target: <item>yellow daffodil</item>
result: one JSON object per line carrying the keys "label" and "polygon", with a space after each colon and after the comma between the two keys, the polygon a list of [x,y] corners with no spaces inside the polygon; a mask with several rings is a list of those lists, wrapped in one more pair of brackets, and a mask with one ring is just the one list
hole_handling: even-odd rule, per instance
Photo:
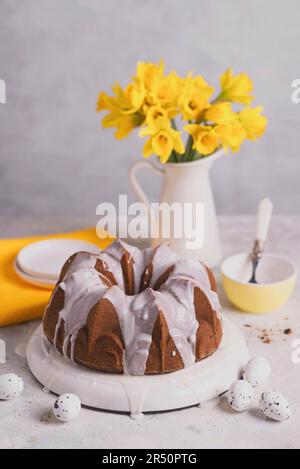
{"label": "yellow daffodil", "polygon": [[246,137],[246,133],[241,123],[237,119],[229,122],[226,122],[216,125],[215,129],[215,133],[218,137],[223,147],[225,152],[227,153],[229,148],[234,152],[238,151],[241,145]]}
{"label": "yellow daffodil", "polygon": [[205,111],[204,115],[204,119],[207,121],[213,122],[218,124],[224,122],[229,121],[235,118],[235,114],[233,110],[232,109],[231,104],[227,102],[221,102],[219,103],[213,104],[209,109]]}
{"label": "yellow daffodil", "polygon": [[212,153],[218,148],[219,144],[219,139],[212,126],[207,126],[195,124],[184,125],[184,130],[188,132],[193,138],[193,148],[201,155],[207,155]]}
{"label": "yellow daffodil", "polygon": [[192,84],[206,100],[209,100],[214,92],[214,87],[210,86],[202,76],[199,75],[192,78]]}
{"label": "yellow daffodil", "polygon": [[125,103],[126,105],[126,101],[130,103],[129,106],[128,113],[138,112],[141,108],[143,104],[145,96],[145,91],[143,85],[139,82],[135,82],[137,83],[132,83],[128,85],[125,89],[124,93],[125,97]]}
{"label": "yellow daffodil", "polygon": [[198,94],[196,93],[193,94],[191,93],[188,95],[184,95],[180,100],[180,104],[183,117],[183,120],[192,121],[198,121],[200,118],[203,111],[209,107],[209,103]]}
{"label": "yellow daffodil", "polygon": [[194,120],[198,121],[200,118],[204,110],[210,107],[208,100],[214,91],[214,88],[209,86],[203,77],[199,76],[193,77],[190,73],[186,78],[182,90],[182,94],[179,100],[179,105],[181,109],[183,116],[183,120]]}
{"label": "yellow daffodil", "polygon": [[134,82],[141,83],[145,92],[143,103],[143,110],[144,114],[147,114],[149,109],[154,106],[163,108],[167,110],[169,118],[173,118],[178,112],[178,98],[180,94],[180,86],[183,80],[173,71],[165,76],[164,73],[164,64],[162,60],[158,64],[154,63],[138,63],[136,76],[132,78]]}
{"label": "yellow daffodil", "polygon": [[163,117],[163,118],[167,119],[169,118],[168,111],[159,105],[155,106],[152,106],[147,108],[146,117],[146,124],[151,125],[153,122],[159,118]]}
{"label": "yellow daffodil", "polygon": [[101,93],[97,104],[97,111],[108,109],[105,106],[113,104],[114,106],[118,107],[123,114],[132,114],[138,111],[141,107],[143,103],[144,97],[144,92],[141,86],[137,84],[130,84],[123,90],[117,82],[112,88],[113,92],[115,96],[110,97],[104,93]]}
{"label": "yellow daffodil", "polygon": [[228,101],[235,102],[247,105],[251,103],[254,98],[251,94],[253,90],[253,84],[251,80],[246,73],[241,73],[234,76],[231,67],[225,73],[220,76],[221,93],[217,99],[219,101]]}
{"label": "yellow daffodil", "polygon": [[148,96],[150,97],[150,102],[157,106],[157,105],[167,110],[168,112],[168,117],[173,118],[178,112],[178,100],[181,93],[182,80],[174,71],[164,77],[160,78],[156,77],[153,83],[152,89]]}
{"label": "yellow daffodil", "polygon": [[140,111],[144,99],[144,95],[142,89],[135,85],[130,85],[123,90],[118,83],[113,88],[114,96],[108,96],[105,92],[100,93],[97,104],[97,111],[106,110],[110,112],[103,118],[102,122],[103,128],[112,127],[116,128],[115,137],[119,139],[126,137],[134,128],[139,126],[143,122],[144,118]]}
{"label": "yellow daffodil", "polygon": [[267,123],[267,118],[261,114],[263,107],[257,107],[255,108],[246,108],[241,111],[238,115],[239,120],[245,130],[247,138],[250,140],[255,140],[259,138],[264,134]]}
{"label": "yellow daffodil", "polygon": [[150,157],[153,153],[159,156],[162,163],[166,163],[170,156],[173,150],[180,154],[184,153],[185,148],[181,138],[180,132],[172,128],[169,119],[163,118],[165,117],[160,117],[152,122],[149,126],[144,128],[140,130],[139,134],[141,137],[145,136],[149,137],[144,146],[143,153],[143,157]]}
{"label": "yellow daffodil", "polygon": [[133,77],[134,81],[137,80],[141,82],[144,86],[147,91],[151,90],[153,85],[154,81],[163,77],[164,71],[165,66],[163,61],[161,60],[158,64],[149,62],[149,63],[138,62],[137,66],[136,77]]}

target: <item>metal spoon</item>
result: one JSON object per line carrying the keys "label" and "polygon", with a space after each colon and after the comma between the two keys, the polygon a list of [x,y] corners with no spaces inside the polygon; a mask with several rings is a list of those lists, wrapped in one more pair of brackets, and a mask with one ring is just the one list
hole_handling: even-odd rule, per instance
{"label": "metal spoon", "polygon": [[266,240],[271,219],[273,208],[273,204],[269,198],[264,198],[260,203],[258,207],[256,225],[256,233],[254,245],[251,253],[252,267],[252,275],[248,283],[258,283],[256,279],[256,273],[258,265],[263,253]]}

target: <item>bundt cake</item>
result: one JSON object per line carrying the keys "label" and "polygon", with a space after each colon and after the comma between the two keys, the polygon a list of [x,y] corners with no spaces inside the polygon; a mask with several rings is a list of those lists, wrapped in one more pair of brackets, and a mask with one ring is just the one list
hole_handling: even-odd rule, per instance
{"label": "bundt cake", "polygon": [[58,351],[76,363],[102,372],[121,373],[132,375],[155,374],[171,372],[187,367],[215,352],[221,342],[222,332],[220,309],[215,280],[210,270],[199,261],[191,260],[181,260],[165,245],[142,250],[127,244],[120,240],[116,240],[107,248],[97,254],[79,252],[70,257],[63,267],[58,281],[44,315],[43,326],[45,335]]}

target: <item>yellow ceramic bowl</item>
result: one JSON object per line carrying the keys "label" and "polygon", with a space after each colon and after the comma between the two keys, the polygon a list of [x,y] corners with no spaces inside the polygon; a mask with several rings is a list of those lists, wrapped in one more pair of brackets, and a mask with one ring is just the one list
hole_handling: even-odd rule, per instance
{"label": "yellow ceramic bowl", "polygon": [[258,266],[256,278],[259,284],[252,284],[248,283],[252,272],[252,263],[249,254],[242,253],[232,256],[226,259],[222,264],[221,268],[222,282],[225,292],[232,303],[238,308],[243,311],[254,313],[265,313],[273,311],[279,308],[285,304],[289,298],[295,286],[297,274],[297,270],[293,263],[279,256],[265,253]]}

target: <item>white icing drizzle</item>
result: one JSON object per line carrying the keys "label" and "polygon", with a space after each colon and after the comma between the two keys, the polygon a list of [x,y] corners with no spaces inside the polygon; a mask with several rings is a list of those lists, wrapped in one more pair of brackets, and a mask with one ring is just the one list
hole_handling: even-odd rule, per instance
{"label": "white icing drizzle", "polygon": [[124,292],[119,288],[115,286],[109,289],[103,297],[112,303],[118,316],[121,330],[125,346],[124,361],[125,373],[135,375],[143,375],[145,372],[147,361],[152,340],[153,331],[159,311],[163,312],[171,336],[181,356],[185,367],[189,366],[195,362],[195,346],[196,334],[199,324],[195,315],[193,290],[193,286],[188,280],[177,280],[177,292],[182,299],[180,300],[173,294],[174,284],[170,287],[170,291],[166,291],[163,293],[148,288],[138,295],[131,297],[126,296]]}
{"label": "white icing drizzle", "polygon": [[144,258],[144,252],[137,248],[122,241],[120,241],[120,244],[123,250],[123,253],[127,251],[130,255],[130,260],[134,261],[133,262],[134,282],[134,293],[138,295],[140,285],[141,277],[143,273],[145,267]]}
{"label": "white icing drizzle", "polygon": [[64,292],[64,307],[59,313],[59,318],[56,327],[54,341],[54,345],[56,346],[58,332],[63,320],[64,322],[64,330],[63,353],[66,357],[69,341],[71,344],[71,361],[74,357],[74,346],[78,333],[82,327],[86,324],[89,313],[93,307],[102,297],[108,287],[101,279],[97,270],[86,268],[82,268],[77,271],[69,275],[67,274],[59,286]]}
{"label": "white icing drizzle", "polygon": [[90,253],[88,252],[83,251],[76,253],[67,271],[66,275],[70,275],[77,271],[78,270],[84,268],[88,268],[92,269],[95,268],[97,260],[99,257],[99,255]]}
{"label": "white icing drizzle", "polygon": [[[194,260],[182,261],[178,260],[178,256],[170,250],[168,246],[164,245],[142,251],[118,239],[98,255],[81,252],[77,254],[70,265],[62,282],[57,286],[52,298],[59,287],[65,293],[64,306],[60,312],[55,332],[54,345],[56,346],[58,332],[63,320],[65,334],[63,344],[63,354],[67,356],[69,342],[71,346],[71,359],[74,360],[74,346],[79,331],[86,323],[89,314],[94,305],[104,298],[111,302],[117,314],[124,342],[124,373],[131,375],[141,375],[145,373],[153,331],[160,310],[163,313],[169,332],[186,368],[195,362],[195,350],[196,336],[199,325],[196,316],[194,304],[194,287],[198,285],[207,297],[214,311],[220,314],[220,304],[216,293],[212,291],[207,271],[204,265]],[[130,259],[133,263],[135,283],[135,295],[127,296],[124,291],[124,282],[121,264],[122,257],[126,252],[130,254]],[[109,287],[95,267],[98,258],[102,260],[107,268],[116,278],[118,285]],[[142,293],[138,293],[141,276],[151,263],[153,267],[150,287],[145,289]],[[151,289],[164,272],[174,264],[174,268],[166,282],[161,287],[159,292]],[[177,355],[175,349],[171,355]]]}
{"label": "white icing drizzle", "polygon": [[153,270],[150,285],[150,287],[153,287],[157,281],[163,274],[169,268],[174,265],[178,262],[179,258],[176,253],[175,253],[166,245],[162,244],[155,248],[152,257],[151,261],[153,266]]}
{"label": "white icing drizzle", "polygon": [[124,282],[122,270],[120,262],[122,257],[122,254],[119,259],[115,254],[113,249],[111,249],[111,251],[106,250],[101,253],[99,257],[103,262],[108,271],[112,273],[116,280],[118,285],[122,288],[124,288]]}
{"label": "white icing drizzle", "polygon": [[156,303],[155,293],[152,289],[147,289],[139,295],[131,296],[126,296],[123,290],[115,286],[107,291],[104,297],[112,303],[117,313],[125,346],[124,361],[124,370],[126,374],[137,375],[143,375],[145,372],[147,360],[152,339],[152,334],[158,311],[158,307]]}
{"label": "white icing drizzle", "polygon": [[103,251],[100,254],[100,259],[104,261],[107,266],[109,270],[115,277],[119,286],[124,289],[124,283],[123,274],[121,266],[121,261],[124,254],[129,253],[132,260],[134,264],[135,284],[135,289],[138,290],[139,286],[139,281],[142,274],[143,253],[137,248],[128,244],[121,240],[116,240],[111,244]]}
{"label": "white icing drizzle", "polygon": [[213,310],[217,314],[220,319],[221,315],[221,308],[218,297],[217,293],[211,289],[210,281],[208,273],[204,264],[198,261],[190,259],[188,260],[181,260],[176,263],[173,271],[167,280],[162,287],[162,290],[169,289],[173,281],[177,279],[185,279],[189,281],[193,286],[197,286],[201,289],[208,299]]}
{"label": "white icing drizzle", "polygon": [[[168,327],[169,333],[181,357],[185,367],[191,366],[195,361],[195,351],[196,335],[199,325],[195,314],[194,301],[194,292],[192,284],[184,280],[179,280],[168,289],[160,292],[155,292],[160,305],[160,309],[163,313]],[[176,295],[173,293],[176,289]]]}

